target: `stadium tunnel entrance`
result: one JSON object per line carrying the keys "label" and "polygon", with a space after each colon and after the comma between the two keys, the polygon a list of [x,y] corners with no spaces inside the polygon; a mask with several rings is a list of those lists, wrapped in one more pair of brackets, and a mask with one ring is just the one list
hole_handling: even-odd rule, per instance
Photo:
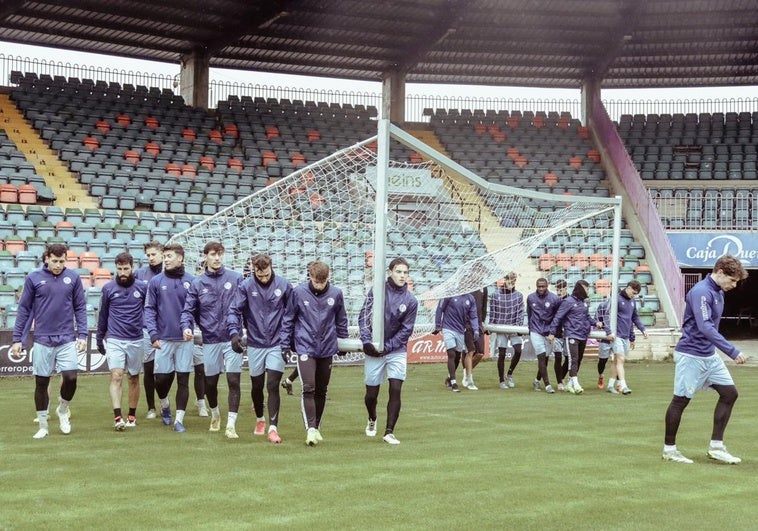
{"label": "stadium tunnel entrance", "polygon": [[[720,331],[728,340],[747,339],[754,339],[758,334],[758,269],[748,269],[749,276],[733,290],[725,294],[725,308],[720,325]],[[708,275],[713,269],[699,269],[683,268],[681,271],[685,279],[685,294],[697,282]]]}

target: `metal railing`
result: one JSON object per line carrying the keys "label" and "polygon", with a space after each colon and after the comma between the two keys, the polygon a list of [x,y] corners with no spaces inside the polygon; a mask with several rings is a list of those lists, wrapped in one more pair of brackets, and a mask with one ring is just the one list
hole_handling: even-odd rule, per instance
{"label": "metal railing", "polygon": [[[142,72],[122,69],[97,67],[72,63],[0,54],[0,85],[10,85],[11,71],[32,72],[54,76],[72,77],[149,86],[174,90],[177,86],[178,74]],[[570,112],[575,119],[581,116],[581,99],[563,99],[470,97],[408,94],[406,98],[406,120],[410,122],[428,122],[430,118],[426,109],[489,110],[561,112]],[[230,96],[244,96],[283,99],[370,106],[381,109],[381,93],[343,90],[320,90],[304,88],[211,80],[209,84],[209,107],[215,108],[219,100],[225,100]],[[753,112],[758,110],[758,98],[726,98],[722,99],[632,100],[602,99],[611,120],[618,121],[623,114],[649,114]]]}
{"label": "metal railing", "polygon": [[727,190],[679,188],[681,189],[649,189],[649,193],[660,216],[663,226],[667,230],[750,232],[758,232],[758,205],[756,195],[752,190],[744,189]]}

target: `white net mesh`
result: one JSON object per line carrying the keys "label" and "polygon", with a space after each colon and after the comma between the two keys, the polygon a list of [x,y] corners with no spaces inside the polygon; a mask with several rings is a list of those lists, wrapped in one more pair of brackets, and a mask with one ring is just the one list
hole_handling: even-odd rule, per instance
{"label": "white net mesh", "polygon": [[[567,202],[565,197],[512,189],[465,177],[432,160],[416,163],[390,162],[388,170],[388,204],[385,254],[387,262],[400,255],[410,263],[411,281],[409,285],[421,303],[414,336],[430,332],[434,324],[434,312],[439,299],[494,285],[510,270],[529,280],[542,276],[557,278],[558,269],[540,269],[540,258],[548,243],[573,234],[584,242],[592,231],[597,241],[592,253],[610,254],[609,234],[613,225],[613,200],[597,198]],[[184,246],[188,272],[199,265],[205,243],[219,240],[226,248],[226,266],[242,272],[251,254],[266,253],[272,257],[276,274],[284,276],[295,285],[306,280],[306,265],[313,260],[322,260],[330,266],[331,283],[343,289],[353,336],[357,336],[357,317],[367,291],[371,288],[374,274],[386,275],[386,265],[374,268],[376,204],[376,141],[369,140],[338,152],[292,174],[225,209],[170,240]],[[519,286],[525,294],[535,286],[532,282]],[[560,277],[571,279],[568,268],[561,268]]]}

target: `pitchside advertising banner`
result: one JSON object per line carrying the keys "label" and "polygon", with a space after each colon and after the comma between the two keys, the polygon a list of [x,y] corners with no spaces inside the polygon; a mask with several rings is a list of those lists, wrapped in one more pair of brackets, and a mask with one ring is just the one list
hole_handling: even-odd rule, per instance
{"label": "pitchside advertising banner", "polygon": [[744,266],[750,268],[758,268],[758,233],[734,233],[730,234],[690,232],[692,233],[668,233],[668,237],[679,263],[680,267],[699,268],[712,268],[719,257],[729,254],[739,258]]}

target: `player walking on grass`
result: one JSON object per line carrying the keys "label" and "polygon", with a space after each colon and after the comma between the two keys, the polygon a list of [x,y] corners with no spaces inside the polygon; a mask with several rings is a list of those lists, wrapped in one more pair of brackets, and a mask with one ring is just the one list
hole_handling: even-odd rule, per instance
{"label": "player walking on grass", "polygon": [[416,298],[408,289],[407,282],[410,267],[405,259],[400,257],[392,260],[389,266],[389,276],[385,284],[384,317],[384,350],[380,352],[371,341],[372,333],[373,289],[369,291],[359,315],[360,336],[366,356],[364,367],[366,391],[364,400],[368,413],[368,421],[365,431],[367,436],[374,437],[376,433],[378,396],[381,384],[386,377],[389,383],[389,399],[387,405],[387,419],[383,440],[392,445],[401,444],[394,434],[394,429],[400,413],[402,385],[406,377],[407,361],[407,343],[414,329],[418,306]]}
{"label": "player walking on grass", "polygon": [[448,375],[446,383],[453,392],[460,392],[456,379],[456,370],[462,356],[466,351],[465,337],[464,337],[466,326],[469,322],[473,332],[474,342],[478,339],[480,326],[476,309],[475,301],[472,295],[469,293],[442,299],[437,306],[435,318],[435,335],[442,331],[444,345],[447,352],[448,362],[447,360]]}
{"label": "player walking on grass", "polygon": [[31,271],[27,276],[19,302],[10,355],[17,358],[21,354],[22,342],[29,330],[28,325],[34,320],[34,343],[33,370],[35,377],[35,389],[34,398],[39,426],[34,438],[39,439],[48,436],[48,408],[49,404],[48,385],[53,371],[59,372],[62,377],[59,401],[56,411],[62,433],[69,434],[71,430],[68,406],[77,389],[78,354],[86,351],[87,325],[86,298],[80,277],[76,272],[65,267],[67,248],[64,244],[52,244],[47,247],[42,268]]}
{"label": "player walking on grass", "polygon": [[680,463],[694,463],[677,449],[676,437],[683,412],[698,389],[710,387],[718,393],[719,397],[714,410],[712,434],[707,456],[711,459],[730,464],[739,464],[741,459],[729,453],[723,442],[723,438],[738,392],[730,373],[721,357],[716,353],[716,347],[740,365],[746,362],[746,358],[736,347],[727,341],[719,331],[719,324],[724,308],[724,292],[731,290],[748,275],[738,258],[726,254],[717,260],[710,274],[690,289],[686,296],[681,338],[675,347],[674,356],[675,367],[674,395],[665,414],[665,437],[662,459]]}
{"label": "player walking on grass", "polygon": [[[96,344],[99,352],[106,357],[110,372],[110,384],[109,389],[114,415],[114,430],[119,431],[136,426],[136,410],[139,398],[139,376],[143,361],[144,343],[143,333],[144,323],[144,307],[147,284],[136,279],[133,274],[133,257],[125,252],[115,256],[116,278],[103,287],[96,334]],[[128,414],[126,422],[122,416],[122,384],[125,369],[128,375]]]}
{"label": "player walking on grass", "polygon": [[[147,410],[146,419],[156,419],[154,366],[155,350],[146,329],[144,329],[143,334],[144,341],[143,348],[143,384],[146,400]],[[144,245],[145,254],[148,264],[136,270],[134,275],[137,280],[142,281],[146,284],[155,276],[161,273],[163,269],[163,245],[156,241],[150,241]]]}
{"label": "player walking on grass", "polygon": [[218,405],[218,381],[221,373],[226,372],[228,387],[228,411],[226,431],[226,438],[237,439],[236,422],[241,396],[240,385],[242,361],[242,354],[233,350],[230,341],[230,335],[227,329],[227,316],[241,278],[239,273],[225,268],[224,263],[225,248],[218,242],[208,242],[203,249],[205,268],[204,272],[193,280],[189,287],[181,317],[181,325],[184,340],[193,342],[195,324],[199,327],[202,337],[202,356],[204,367],[204,388],[211,410],[210,431],[215,432],[220,430],[220,413]]}
{"label": "player walking on grass", "polygon": [[232,348],[238,353],[243,353],[245,349],[241,338],[243,327],[247,325],[247,349],[249,370],[252,386],[251,395],[256,418],[254,435],[263,435],[267,432],[264,412],[264,386],[268,392],[268,406],[269,420],[268,439],[271,443],[279,444],[281,440],[278,430],[278,424],[280,408],[280,393],[279,386],[285,367],[285,358],[280,342],[282,320],[287,305],[292,293],[292,287],[289,281],[273,272],[271,258],[263,253],[252,257],[253,275],[241,282],[236,290],[227,321],[227,328],[232,340]]}
{"label": "player walking on grass", "polygon": [[348,338],[348,323],[342,291],[329,283],[329,265],[316,260],[309,266],[310,280],[295,287],[282,319],[280,344],[284,356],[289,357],[291,345],[297,354],[298,368],[302,384],[302,405],[305,424],[307,431],[306,444],[314,446],[323,440],[320,430],[329,383],[333,356],[338,354],[338,338]]}
{"label": "player walking on grass", "polygon": [[[549,337],[551,323],[561,303],[560,297],[548,290],[548,281],[544,278],[539,278],[536,282],[536,291],[528,295],[526,304],[528,328],[530,335],[530,342],[538,361],[538,367],[537,376],[533,383],[535,391],[541,391],[539,379],[544,382],[546,392],[551,393],[555,392],[550,382],[547,367],[547,361],[548,353],[552,348],[553,337]],[[508,373],[508,382],[512,382],[512,372],[518,362],[515,355]]]}
{"label": "player walking on grass", "polygon": [[553,341],[558,330],[563,326],[564,344],[564,351],[569,357],[569,374],[570,378],[565,390],[573,394],[581,394],[583,390],[578,379],[579,362],[584,352],[591,328],[595,327],[602,328],[603,324],[594,320],[590,315],[589,309],[586,300],[589,294],[589,283],[585,280],[578,280],[575,285],[571,295],[561,302],[550,326],[550,333],[548,340]]}
{"label": "player walking on grass", "polygon": [[[517,276],[515,272],[509,272],[503,279],[503,285],[494,292],[490,300],[489,318],[492,324],[519,326],[524,326],[524,302],[523,295],[515,287]],[[505,360],[509,343],[514,351],[514,356],[521,356],[523,340],[521,336],[515,333],[497,333],[497,347],[498,351],[497,368],[500,388],[504,390],[509,388],[508,382],[513,383],[512,375],[506,382],[505,371]]]}
{"label": "player walking on grass", "polygon": [[[639,329],[644,338],[648,337],[645,326],[641,321],[636,309],[635,297],[641,292],[641,284],[636,280],[631,280],[624,289],[619,292],[617,299],[617,320],[616,333],[611,343],[613,358],[613,365],[608,384],[608,392],[620,392],[625,395],[631,394],[631,390],[626,383],[624,361],[630,350],[634,349],[635,338],[634,325]],[[606,319],[610,317],[610,297],[598,308],[597,314],[602,314],[603,319],[597,317],[597,321],[603,322],[606,330],[609,330]],[[602,358],[598,358],[598,387],[603,388],[603,372],[604,364],[601,364]]]}
{"label": "player walking on grass", "polygon": [[464,336],[466,347],[466,352],[463,359],[463,374],[462,385],[471,390],[479,390],[474,383],[473,374],[473,370],[478,364],[484,356],[484,337],[485,333],[482,326],[487,317],[488,291],[487,287],[483,287],[470,293],[474,300],[478,318],[479,328],[476,341],[474,338],[474,330],[470,322],[467,324]]}
{"label": "player walking on grass", "polygon": [[170,402],[168,395],[175,377],[177,381],[176,400],[176,415],[173,430],[180,433],[187,431],[183,424],[189,396],[189,375],[193,366],[193,342],[185,341],[180,319],[185,302],[187,292],[194,277],[184,270],[184,248],[177,244],[171,244],[164,247],[164,271],[152,278],[148,284],[145,311],[145,321],[152,345],[155,349],[155,384],[161,407],[161,415],[164,425],[170,426],[172,421]]}

